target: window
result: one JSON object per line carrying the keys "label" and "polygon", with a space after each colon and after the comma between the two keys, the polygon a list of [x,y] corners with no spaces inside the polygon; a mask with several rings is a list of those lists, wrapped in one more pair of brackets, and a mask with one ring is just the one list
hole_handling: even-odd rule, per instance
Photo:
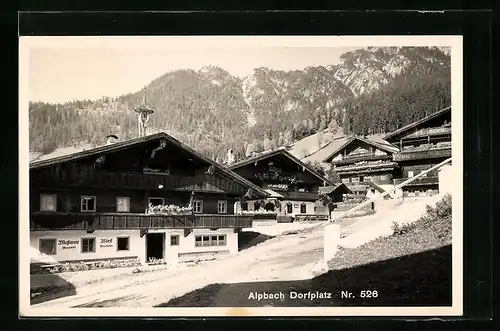
{"label": "window", "polygon": [[303,214],[307,213],[307,208],[305,203],[302,203],[300,206],[300,213]]}
{"label": "window", "polygon": [[412,171],[408,171],[408,178],[410,178],[414,176],[414,172]]}
{"label": "window", "polygon": [[360,176],[359,179],[360,182],[364,182],[364,176]]}
{"label": "window", "polygon": [[202,213],[203,211],[203,201],[198,199],[194,199],[196,200],[193,200],[193,205],[192,205],[194,214],[195,213]]}
{"label": "window", "polygon": [[117,201],[116,210],[118,212],[130,212],[130,198],[128,197],[117,197]]}
{"label": "window", "polygon": [[170,245],[173,246],[177,246],[179,245],[179,241],[180,237],[179,235],[171,235],[170,238]]}
{"label": "window", "polygon": [[81,252],[84,253],[94,253],[95,251],[95,238],[82,238],[81,245]]}
{"label": "window", "polygon": [[96,210],[96,197],[94,196],[81,196],[81,211],[84,212],[95,212]]}
{"label": "window", "polygon": [[243,202],[242,205],[242,210],[244,211],[248,211],[248,204],[247,202]]}
{"label": "window", "polygon": [[227,201],[223,200],[219,200],[218,203],[218,213],[227,213]]}
{"label": "window", "polygon": [[356,183],[354,182],[359,182],[359,178],[357,177],[352,177],[351,180],[351,182]]}
{"label": "window", "polygon": [[117,251],[129,251],[130,249],[130,238],[128,237],[117,237]]}
{"label": "window", "polygon": [[226,244],[226,235],[213,235],[207,236],[209,235],[206,235],[202,236],[196,236],[195,239],[195,245],[196,247],[215,246],[225,246]]}
{"label": "window", "polygon": [[56,211],[57,207],[57,196],[55,195],[41,194],[40,197],[40,211]]}
{"label": "window", "polygon": [[343,178],[342,181],[344,183],[349,183],[349,178]]}
{"label": "window", "polygon": [[44,254],[49,255],[56,255],[56,239],[40,239],[39,242],[39,251]]}
{"label": "window", "polygon": [[154,206],[160,206],[164,205],[164,198],[158,197],[149,197],[148,200],[148,205],[150,204]]}
{"label": "window", "polygon": [[286,207],[287,207],[286,211],[287,213],[291,213],[293,212],[292,205],[291,203],[287,203]]}

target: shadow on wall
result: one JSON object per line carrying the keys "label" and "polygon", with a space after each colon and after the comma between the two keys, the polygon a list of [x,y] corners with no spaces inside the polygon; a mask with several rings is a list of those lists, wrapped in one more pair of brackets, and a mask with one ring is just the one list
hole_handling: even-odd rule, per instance
{"label": "shadow on wall", "polygon": [[[213,284],[154,307],[254,307],[271,306],[298,307],[311,306],[451,306],[452,293],[451,282],[452,273],[451,244],[437,249],[342,270],[334,270],[309,280],[293,281],[259,282],[228,284]],[[250,297],[251,293],[283,293],[283,299],[264,299],[258,300]],[[292,297],[293,293],[307,294],[309,292],[317,296],[316,299]],[[362,297],[362,291],[372,290],[371,297]],[[351,298],[342,297],[342,293],[351,292]]]}
{"label": "shadow on wall", "polygon": [[257,245],[267,240],[274,238],[274,236],[266,235],[258,232],[250,231],[243,231],[238,234],[238,250],[240,251]]}
{"label": "shadow on wall", "polygon": [[31,274],[30,277],[30,305],[38,304],[44,302],[53,300],[64,297],[76,295],[76,289],[74,285],[56,274]]}

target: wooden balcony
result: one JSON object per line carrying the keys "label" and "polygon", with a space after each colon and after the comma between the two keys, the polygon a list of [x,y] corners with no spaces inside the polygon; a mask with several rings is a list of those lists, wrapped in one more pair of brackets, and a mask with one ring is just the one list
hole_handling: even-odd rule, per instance
{"label": "wooden balcony", "polygon": [[319,193],[317,192],[277,192],[284,196],[284,199],[294,200],[305,201],[315,201],[319,199]]}
{"label": "wooden balcony", "polygon": [[[414,180],[413,182],[412,182],[404,186],[415,186],[434,185],[438,185],[439,183],[439,177],[425,177]],[[400,184],[409,179],[410,178],[400,178],[398,179],[394,179],[394,185],[396,186]]]}
{"label": "wooden balcony", "polygon": [[363,173],[391,172],[397,166],[397,162],[372,162],[374,163],[369,163],[358,165],[351,165],[339,167],[335,167],[333,170],[337,173],[341,175],[347,175]]}
{"label": "wooden balcony", "polygon": [[377,155],[373,153],[368,153],[370,154],[363,154],[352,156],[348,156],[342,157],[344,158],[340,160],[336,160],[332,161],[333,166],[334,165],[343,165],[357,162],[366,161],[373,161],[391,159],[391,155]]}
{"label": "wooden balcony", "polygon": [[63,213],[33,212],[30,217],[30,230],[34,231],[53,230],[100,230],[131,229],[180,228],[184,229],[203,228],[247,228],[252,227],[253,215],[230,215],[208,214],[180,215],[136,214],[128,213]]}
{"label": "wooden balcony", "polygon": [[414,160],[424,159],[443,158],[447,158],[451,157],[451,145],[450,147],[438,148],[434,148],[426,150],[404,150],[399,153],[393,155],[393,160],[397,162],[403,161]]}
{"label": "wooden balcony", "polygon": [[425,137],[431,136],[429,137],[436,136],[442,136],[451,135],[452,131],[451,127],[437,127],[435,128],[430,128],[422,129],[406,136],[405,135],[404,139],[418,138]]}
{"label": "wooden balcony", "polygon": [[181,191],[194,191],[220,193],[228,192],[238,194],[244,193],[244,189],[232,181],[213,175],[207,175],[195,177],[160,174],[136,173],[112,173],[101,171],[83,171],[75,173],[69,172],[63,172],[59,174],[55,172],[45,171],[32,171],[30,174],[30,184],[56,186],[112,187],[119,189],[158,189],[159,186],[166,190]]}

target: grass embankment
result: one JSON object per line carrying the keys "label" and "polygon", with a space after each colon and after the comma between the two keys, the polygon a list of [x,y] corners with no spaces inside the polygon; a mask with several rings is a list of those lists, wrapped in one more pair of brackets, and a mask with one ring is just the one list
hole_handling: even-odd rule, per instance
{"label": "grass embankment", "polygon": [[407,223],[401,226],[395,223],[392,228],[394,234],[390,236],[383,236],[358,247],[353,249],[347,249],[341,248],[333,260],[328,263],[330,269],[337,269],[350,268],[355,266],[404,256],[442,247],[451,244],[452,223],[451,218],[451,195],[445,195],[442,200],[437,202],[435,207],[427,206],[427,213],[417,220],[411,223]]}
{"label": "grass embankment", "polygon": [[[452,228],[451,215],[451,196],[447,195],[433,207],[427,207],[427,213],[415,222],[401,226],[393,225],[393,235],[378,238],[354,249],[340,249],[334,259],[328,262],[329,267],[334,270],[309,280],[242,283],[234,284],[213,284],[175,299],[156,307],[181,306],[187,307],[272,306],[350,306],[354,305],[375,306],[451,306],[451,232]],[[284,299],[270,299],[254,300],[249,294],[254,293],[284,293]],[[291,292],[302,293],[316,293],[317,299],[306,298],[302,299],[290,297]],[[343,290],[352,293],[352,298],[341,297]],[[366,296],[367,290],[371,291],[371,297]]]}

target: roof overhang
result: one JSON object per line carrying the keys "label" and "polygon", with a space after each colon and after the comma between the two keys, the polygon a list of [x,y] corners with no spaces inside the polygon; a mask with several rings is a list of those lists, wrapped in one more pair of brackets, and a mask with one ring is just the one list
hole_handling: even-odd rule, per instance
{"label": "roof overhang", "polygon": [[195,158],[207,164],[211,165],[222,174],[234,180],[240,184],[252,190],[253,193],[260,197],[268,197],[269,195],[266,191],[227,168],[221,165],[198,152],[169,135],[164,132],[158,133],[142,137],[132,139],[80,152],[40,161],[35,161],[30,164],[30,170],[51,166],[59,164],[81,160],[87,158],[119,151],[147,142],[164,139],[169,143],[185,151],[190,154]]}
{"label": "roof overhang", "polygon": [[421,119],[411,123],[386,135],[385,135],[383,139],[389,141],[393,139],[403,133],[418,126],[423,124],[448,112],[451,112],[451,106],[449,106],[436,112]]}

